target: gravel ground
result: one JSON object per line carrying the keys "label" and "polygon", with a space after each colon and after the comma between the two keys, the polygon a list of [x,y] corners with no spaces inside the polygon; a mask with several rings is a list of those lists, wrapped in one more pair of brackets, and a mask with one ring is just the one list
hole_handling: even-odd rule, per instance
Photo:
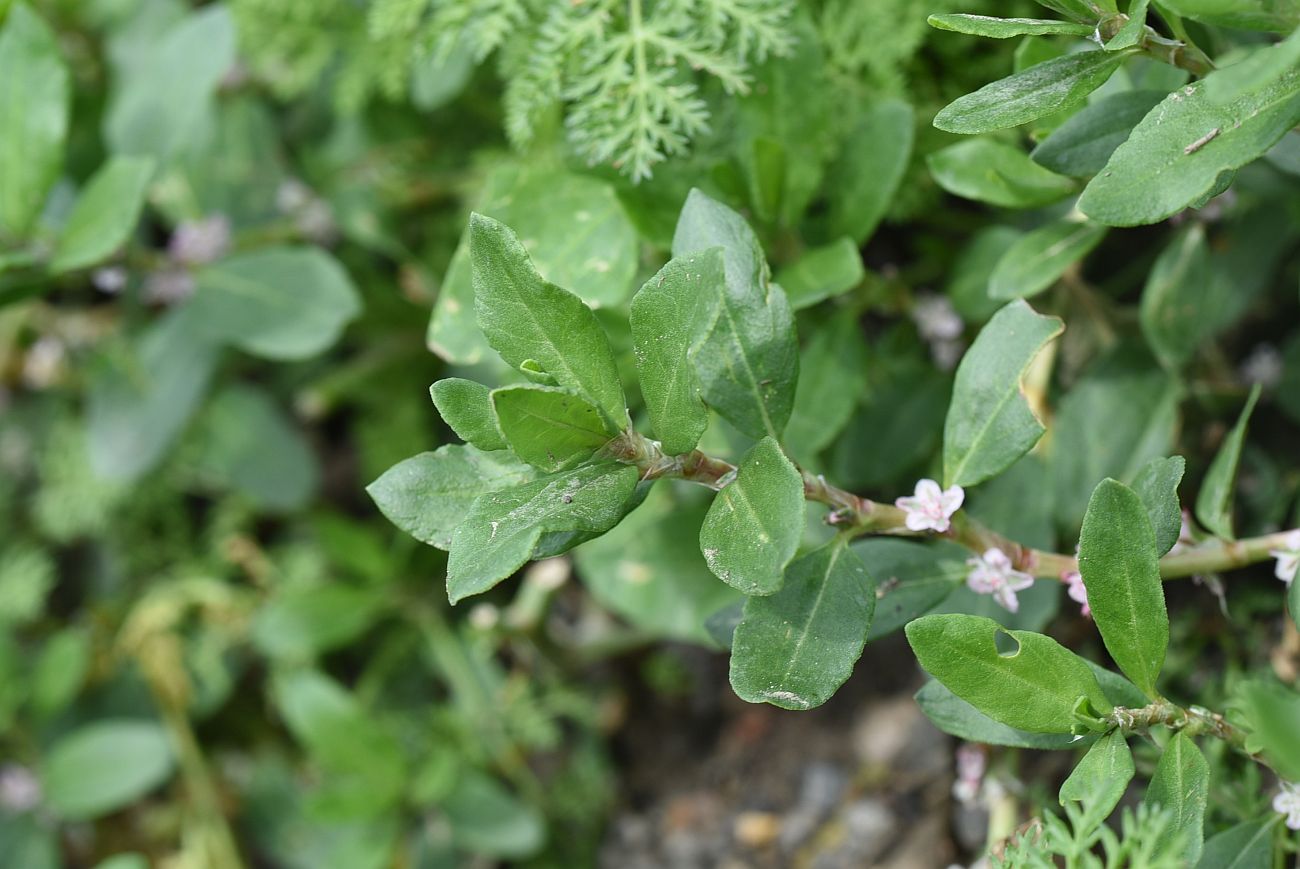
{"label": "gravel ground", "polygon": [[805,713],[740,702],[726,685],[726,658],[689,649],[672,650],[691,676],[692,689],[674,704],[647,695],[645,708],[632,707],[618,742],[625,789],[602,848],[600,866],[610,869],[754,869],[846,869],[860,867],[903,869],[945,867],[962,858],[957,840],[982,836],[983,818],[972,817],[952,800],[954,741],[930,725],[910,698],[922,679],[901,637],[870,645],[853,678],[828,705]]}

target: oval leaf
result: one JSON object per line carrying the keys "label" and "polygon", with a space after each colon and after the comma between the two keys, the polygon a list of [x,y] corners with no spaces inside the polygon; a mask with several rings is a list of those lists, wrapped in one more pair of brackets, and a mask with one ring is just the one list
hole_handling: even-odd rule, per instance
{"label": "oval leaf", "polygon": [[452,535],[446,584],[452,605],[467,596],[485,591],[511,575],[531,558],[544,533],[578,531],[601,533],[615,526],[622,517],[640,477],[635,466],[599,462],[478,497]]}
{"label": "oval leaf", "polygon": [[552,387],[520,385],[500,388],[492,391],[491,398],[501,432],[513,452],[528,463],[548,472],[561,471],[587,458],[617,435],[595,406],[568,390]]}
{"label": "oval leaf", "polygon": [[1104,170],[1090,182],[1079,201],[1079,208],[1092,219],[1109,225],[1126,226],[1158,222],[1209,195],[1224,176],[1261,156],[1300,121],[1300,70],[1293,70],[1229,103],[1216,103],[1206,95],[1205,83],[1218,73],[1175,91],[1148,114],[1110,158]]}
{"label": "oval leaf", "polygon": [[488,451],[506,449],[507,443],[498,426],[492,403],[490,388],[475,381],[459,378],[446,378],[434,383],[430,388],[430,395],[443,420],[462,440],[478,449]]}
{"label": "oval leaf", "polygon": [[666,454],[672,455],[688,452],[695,447],[708,425],[708,412],[701,396],[701,383],[696,373],[694,358],[704,340],[710,295],[719,291],[726,283],[721,248],[713,249],[671,260],[637,292],[631,305],[630,322],[641,389],[653,430]]}
{"label": "oval leaf", "polygon": [[1118,481],[1106,479],[1095,488],[1084,517],[1079,546],[1079,569],[1087,590],[1088,602],[1105,646],[1121,670],[1152,699],[1159,698],[1155,685],[1165,658],[1169,635],[1169,625],[1160,572],[1154,531],[1145,507],[1138,495]]}
{"label": "oval leaf", "polygon": [[944,485],[970,486],[1003,471],[1035,445],[1045,430],[1029,406],[1021,390],[1021,381],[1032,360],[1048,342],[1064,330],[1060,319],[1038,315],[1022,300],[1006,305],[986,324],[959,366],[944,429]]}
{"label": "oval leaf", "polygon": [[938,113],[934,120],[934,127],[953,133],[978,134],[1020,125],[1077,105],[1105,82],[1127,56],[1122,52],[1086,51],[1052,59],[990,84],[953,102]]}
{"label": "oval leaf", "polygon": [[154,168],[154,162],[151,158],[113,157],[88,181],[77,200],[57,241],[50,267],[56,273],[90,266],[110,256],[131,234],[139,218],[147,185]]}
{"label": "oval leaf", "polygon": [[[1016,729],[1039,733],[1069,733],[1075,723],[1074,711],[1080,698],[1086,698],[1094,710],[1104,713],[1112,708],[1087,663],[1049,637],[1026,631],[1007,631],[992,619],[962,614],[928,615],[910,623],[906,629],[907,638],[922,667],[956,695],[993,719]],[[1019,646],[1013,654],[1000,654],[995,640],[999,632],[1013,638]]]}
{"label": "oval leaf", "polygon": [[1086,256],[1103,240],[1107,231],[1106,227],[1087,221],[1064,219],[1043,226],[1018,239],[1001,258],[990,277],[988,294],[991,298],[1003,300],[1033,296],[1052,286],[1070,267]]}
{"label": "oval leaf", "polygon": [[255,355],[276,360],[295,360],[317,355],[335,343],[346,324],[360,312],[360,298],[344,268],[331,256],[319,248],[273,247],[228,257],[198,272],[192,308],[211,336]]}
{"label": "oval leaf", "polygon": [[1200,857],[1204,841],[1203,827],[1209,788],[1209,767],[1204,757],[1191,738],[1179,731],[1169,742],[1160,758],[1144,799],[1147,805],[1160,806],[1173,812],[1172,822],[1157,841],[1166,844],[1154,846],[1154,853],[1170,853],[1173,842],[1181,839],[1183,847],[1181,854],[1187,865],[1194,865]]}
{"label": "oval leaf", "polygon": [[764,438],[749,451],[737,468],[735,479],[716,495],[700,530],[700,546],[710,570],[723,581],[748,595],[771,595],[781,587],[784,570],[796,553],[804,525],[804,490],[801,475],[772,438]]}
{"label": "oval leaf", "polygon": [[51,807],[68,820],[86,820],[112,812],[129,805],[167,780],[173,770],[173,755],[166,733],[154,722],[142,720],[111,719],[95,722],[74,731],[57,742],[48,755],[43,775],[44,794]]}
{"label": "oval leaf", "polygon": [[737,695],[748,702],[765,702],[787,709],[804,710],[823,704],[848,678],[864,647],[875,604],[874,585],[859,557],[840,540],[835,540],[789,565],[780,591],[767,597],[749,597],[734,635],[730,663],[730,682]]}
{"label": "oval leaf", "polygon": [[798,348],[791,307],[782,289],[770,281],[766,259],[754,233],[739,214],[697,190],[692,190],[680,215],[672,243],[672,254],[676,258],[720,246],[723,250],[725,283],[705,286],[706,296],[697,312],[703,314],[703,330],[695,356],[695,366],[708,404],[744,433],[756,438],[780,436],[790,416],[799,364]]}
{"label": "oval leaf", "polygon": [[559,384],[588,398],[621,428],[630,424],[623,392],[609,342],[592,312],[577,296],[542,279],[515,233],[496,220],[474,213],[470,226],[470,247],[475,305],[479,324],[489,343],[507,363],[518,368],[531,361]]}

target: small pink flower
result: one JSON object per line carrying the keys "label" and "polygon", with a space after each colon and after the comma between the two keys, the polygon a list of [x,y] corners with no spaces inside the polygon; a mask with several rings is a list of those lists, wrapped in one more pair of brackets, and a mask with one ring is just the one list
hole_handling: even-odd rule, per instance
{"label": "small pink flower", "polygon": [[1091,611],[1088,603],[1087,592],[1079,570],[1063,572],[1061,579],[1066,584],[1068,596],[1081,605],[1081,614],[1085,617],[1091,617]]}
{"label": "small pink flower", "polygon": [[1015,569],[1010,559],[1001,549],[995,547],[989,549],[981,556],[968,559],[967,564],[971,569],[967,578],[967,586],[977,593],[992,595],[999,605],[1013,613],[1018,611],[1018,599],[1015,592],[1029,588],[1034,581],[1032,575]]}
{"label": "small pink flower", "polygon": [[960,508],[964,500],[964,490],[959,486],[953,486],[944,491],[933,479],[922,479],[916,483],[913,497],[899,497],[894,504],[906,512],[905,523],[907,528],[913,531],[931,530],[942,533],[949,529],[951,516]]}
{"label": "small pink flower", "polygon": [[972,743],[964,743],[957,749],[956,756],[957,779],[953,786],[953,796],[966,806],[974,804],[980,792],[986,768],[986,754],[982,748]]}
{"label": "small pink flower", "polygon": [[1300,570],[1300,530],[1290,532],[1285,539],[1284,548],[1270,551],[1269,555],[1276,559],[1275,576],[1289,586],[1295,578]]}
{"label": "small pink flower", "polygon": [[1273,809],[1280,814],[1284,815],[1286,819],[1285,823],[1291,830],[1300,830],[1300,785],[1282,782],[1280,791],[1274,798],[1272,805]]}

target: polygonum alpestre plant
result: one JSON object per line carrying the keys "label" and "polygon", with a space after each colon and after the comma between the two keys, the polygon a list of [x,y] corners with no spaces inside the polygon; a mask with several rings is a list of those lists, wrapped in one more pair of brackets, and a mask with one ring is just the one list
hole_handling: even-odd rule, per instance
{"label": "polygonum alpestre plant", "polygon": [[[731,651],[730,683],[742,699],[801,711],[825,703],[848,678],[866,643],[901,627],[930,680],[916,699],[938,727],[969,742],[1023,748],[1086,749],[1059,795],[1068,822],[1052,817],[1009,841],[1006,865],[1045,865],[1048,853],[1072,866],[1113,865],[1220,865],[1223,854],[1244,855],[1266,867],[1288,844],[1280,830],[1300,828],[1300,695],[1275,681],[1240,678],[1219,710],[1169,699],[1171,626],[1163,583],[1272,561],[1293,619],[1300,618],[1300,529],[1236,537],[1233,501],[1259,387],[1236,398],[1241,416],[1219,439],[1190,511],[1179,500],[1186,459],[1165,454],[1182,388],[1134,389],[1139,432],[1114,431],[1124,473],[1093,472],[1081,431],[1104,438],[1113,403],[1091,382],[1057,374],[1067,320],[1038,313],[1026,300],[1065,284],[1090,308],[1099,305],[1079,266],[1118,227],[1153,224],[1198,208],[1151,265],[1134,323],[1160,370],[1176,383],[1203,342],[1240,315],[1232,283],[1258,285],[1294,235],[1269,231],[1268,198],[1237,225],[1261,229],[1237,260],[1216,249],[1205,227],[1237,190],[1261,190],[1253,162],[1293,165],[1300,117],[1300,34],[1212,59],[1191,37],[1221,26],[1290,33],[1300,22],[1295,4],[1134,2],[1122,13],[1112,0],[1043,2],[1066,20],[935,15],[932,26],[992,38],[1027,37],[1015,74],[954,101],[934,118],[941,131],[978,135],[928,155],[932,177],[949,193],[1006,208],[1045,209],[1045,223],[990,242],[977,305],[986,321],[958,364],[942,428],[942,459],[907,492],[873,500],[834,484],[817,456],[846,422],[828,395],[863,389],[853,370],[861,310],[844,305],[801,350],[794,309],[823,300],[791,297],[773,279],[758,237],[739,213],[695,189],[678,216],[669,260],[632,298],[624,331],[616,307],[596,313],[577,296],[543,278],[511,228],[479,213],[471,218],[465,250],[478,326],[511,373],[499,388],[453,377],[433,384],[432,398],[447,425],[465,442],[407,459],[371,485],[370,493],[388,517],[417,538],[448,551],[448,592],[451,603],[489,591],[531,561],[560,555],[612,531],[630,516],[698,531],[699,557],[740,602],[720,597],[708,631]],[[1063,511],[1078,547],[1056,552],[976,518],[966,501],[995,486],[1027,488],[1023,512],[1038,510],[1040,489],[1068,490],[1082,479],[1092,495]],[[1211,767],[1197,740],[1276,773],[1272,810],[1206,839]],[[1022,625],[1024,602],[1057,584],[1091,621],[1115,672]],[[701,518],[643,501],[680,482],[715,492]],[[941,364],[961,335],[918,299],[913,314]],[[1105,826],[1146,757],[1155,757],[1143,805],[1123,809],[1121,837]],[[1118,344],[1104,317],[1080,315],[1084,349]],[[1028,156],[1002,131],[1022,127],[1038,144]],[[1056,459],[1049,474],[1022,470],[1047,452]],[[1134,758],[1129,740],[1148,737],[1157,751]],[[1073,314],[1057,297],[1045,297],[1044,310]],[[430,339],[447,358],[448,331]]]}
{"label": "polygonum alpestre plant", "polygon": [[[1217,737],[1289,778],[1300,778],[1300,749],[1285,724],[1300,699],[1271,685],[1252,686],[1249,714],[1237,717],[1170,702],[1157,687],[1170,633],[1162,582],[1276,558],[1277,568],[1294,567],[1296,530],[1243,540],[1214,536],[1189,546],[1178,544],[1183,518],[1177,491],[1185,463],[1178,457],[1153,459],[1127,484],[1109,478],[1096,485],[1084,519],[1077,556],[1040,551],[997,533],[960,510],[965,490],[998,476],[1036,446],[1046,429],[1032,406],[1025,374],[1064,327],[1020,300],[1008,304],[985,325],[959,366],[943,435],[944,484],[925,478],[893,505],[856,495],[793,463],[781,443],[795,400],[799,355],[789,302],[770,274],[759,242],[739,214],[696,190],[683,207],[673,242],[673,259],[643,285],[631,304],[630,324],[643,411],[632,418],[611,345],[594,313],[575,296],[543,279],[508,226],[474,214],[469,232],[477,315],[488,342],[522,377],[496,390],[456,377],[434,383],[431,395],[446,423],[465,441],[399,463],[369,488],[385,515],[416,537],[448,551],[448,596],[453,603],[490,590],[531,560],[556,556],[610,531],[641,504],[652,487],[682,481],[717,491],[699,530],[699,547],[712,574],[746,596],[730,635],[732,687],[745,700],[804,710],[824,703],[848,677],[869,636],[876,607],[889,604],[891,628],[906,622],[908,640],[933,681],[917,695],[924,710],[945,730],[972,741],[1027,747],[1091,745],[1069,791],[1103,819],[1114,807],[1134,769],[1126,738],[1152,732],[1171,733],[1147,800],[1175,813],[1162,835],[1178,840],[1190,861],[1201,850],[1207,767],[1191,736]],[[994,619],[965,613],[927,614],[960,581],[1014,614],[1018,596],[1035,578],[1059,580],[1080,591],[1120,675],[1100,668],[1040,633],[1005,629]],[[943,538],[971,550],[966,573],[939,585],[885,583],[852,541],[873,535]],[[699,449],[721,419],[731,441],[751,444],[735,464]],[[806,503],[821,507],[830,537],[804,552]],[[1236,463],[1242,439],[1229,437],[1213,467]]]}

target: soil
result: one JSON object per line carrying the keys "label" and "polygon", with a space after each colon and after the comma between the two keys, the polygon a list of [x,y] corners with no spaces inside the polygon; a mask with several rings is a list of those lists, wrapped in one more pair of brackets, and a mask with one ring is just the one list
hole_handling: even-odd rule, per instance
{"label": "soil", "polygon": [[687,647],[671,649],[693,678],[690,692],[671,705],[653,691],[640,691],[614,744],[624,789],[601,851],[600,865],[609,869],[733,869],[881,867],[885,869],[929,869],[949,866],[963,856],[960,831],[970,830],[977,844],[985,826],[952,799],[955,741],[931,726],[911,698],[923,679],[901,635],[869,645],[852,678],[829,703],[812,711],[794,712],[741,702],[727,686],[726,657]]}

